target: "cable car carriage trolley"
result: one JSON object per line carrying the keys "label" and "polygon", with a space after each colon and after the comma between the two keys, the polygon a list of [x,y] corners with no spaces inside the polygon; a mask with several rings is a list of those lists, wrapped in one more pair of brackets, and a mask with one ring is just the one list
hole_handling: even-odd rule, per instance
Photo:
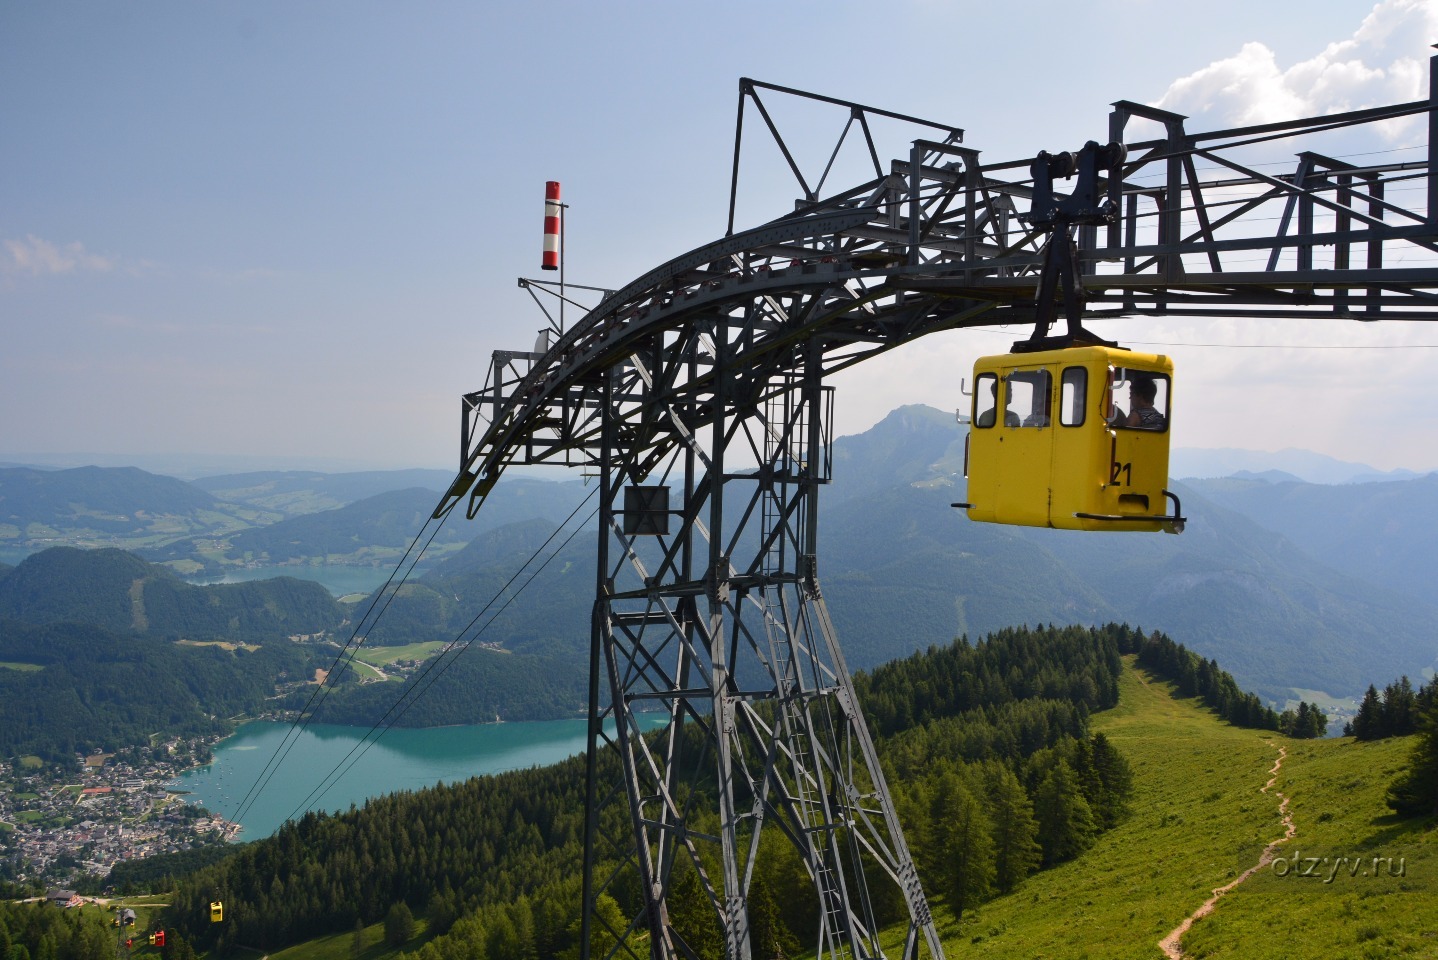
{"label": "cable car carriage trolley", "polygon": [[[965,464],[969,503],[959,503],[971,520],[1065,529],[1182,532],[1184,523],[1178,498],[1167,490],[1173,369],[1170,357],[1129,351],[1083,328],[1085,297],[1074,228],[1115,222],[1122,176],[1100,177],[1103,172],[1120,170],[1126,154],[1122,144],[1089,142],[1078,152],[1053,155],[1041,151],[1031,167],[1035,185],[1029,223],[1049,233],[1035,303],[1034,336],[1014,345],[1010,354],[982,357],[975,364]],[[1047,336],[1061,304],[1069,326],[1066,336]],[[1054,191],[1054,178],[1077,179],[1067,195]]]}
{"label": "cable car carriage trolley", "polygon": [[1133,352],[1112,346],[1077,346],[1060,349],[982,357],[975,364],[966,464],[969,503],[959,504],[971,520],[1066,529],[1182,532],[1179,498],[1167,490],[1173,363],[1167,356]]}

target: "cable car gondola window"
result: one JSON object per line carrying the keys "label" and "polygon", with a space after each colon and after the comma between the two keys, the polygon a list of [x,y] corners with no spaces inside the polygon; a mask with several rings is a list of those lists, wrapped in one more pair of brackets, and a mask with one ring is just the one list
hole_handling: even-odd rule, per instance
{"label": "cable car gondola window", "polygon": [[1060,410],[1060,423],[1064,426],[1082,426],[1085,420],[1085,409],[1087,385],[1087,370],[1082,367],[1069,367],[1063,370],[1061,377]]}
{"label": "cable car gondola window", "polygon": [[996,375],[991,373],[984,373],[976,377],[973,398],[974,407],[971,419],[974,427],[989,428],[995,426],[998,383]]}
{"label": "cable car gondola window", "polygon": [[1119,368],[1114,371],[1113,390],[1113,413],[1109,423],[1112,427],[1160,432],[1168,430],[1170,382],[1167,376],[1152,372]]}
{"label": "cable car gondola window", "polygon": [[1046,427],[1050,425],[1051,395],[1051,379],[1049,370],[1045,368],[1016,370],[1007,377],[1008,411],[1012,411],[1019,419],[1019,425],[1023,427]]}

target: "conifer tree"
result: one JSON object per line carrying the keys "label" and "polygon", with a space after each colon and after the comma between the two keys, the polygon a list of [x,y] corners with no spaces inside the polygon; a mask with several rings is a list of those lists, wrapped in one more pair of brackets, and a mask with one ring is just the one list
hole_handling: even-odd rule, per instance
{"label": "conifer tree", "polygon": [[1389,736],[1404,736],[1416,731],[1418,718],[1417,699],[1409,679],[1405,674],[1398,682],[1389,684],[1384,691],[1382,705],[1382,714],[1385,727]]}
{"label": "conifer tree", "polygon": [[778,903],[771,885],[763,873],[756,872],[748,900],[750,924],[751,948],[754,960],[780,960],[797,955],[802,949],[797,937],[783,924]]}
{"label": "conifer tree", "polygon": [[1306,730],[1308,738],[1321,738],[1326,736],[1330,719],[1320,708],[1317,703],[1311,703],[1309,713],[1309,724]]}
{"label": "conifer tree", "polygon": [[384,932],[386,944],[392,947],[401,947],[414,935],[414,920],[412,912],[404,901],[400,901],[392,905],[386,916],[384,923]]}
{"label": "conifer tree", "polygon": [[1103,792],[1097,797],[1089,797],[1091,806],[1100,827],[1104,830],[1115,825],[1127,812],[1127,799],[1132,792],[1133,783],[1132,770],[1127,761],[1103,733],[1096,733],[1088,743],[1091,755],[1094,774]]}
{"label": "conifer tree", "polygon": [[531,901],[527,896],[521,896],[511,907],[510,913],[513,918],[518,944],[517,960],[535,960],[535,932]]}
{"label": "conifer tree", "polygon": [[1382,711],[1376,686],[1370,684],[1351,723],[1354,737],[1361,741],[1380,739],[1384,736]]}
{"label": "conifer tree", "polygon": [[1060,758],[1044,777],[1034,795],[1034,811],[1038,824],[1038,840],[1042,848],[1044,866],[1051,866],[1080,854],[1092,844],[1097,828],[1091,808],[1080,790],[1077,776],[1066,760]]}
{"label": "conifer tree", "polygon": [[[609,955],[626,929],[628,924],[617,902],[608,894],[599,894],[590,926],[590,957],[597,958]],[[572,946],[559,954],[560,960],[578,960],[581,955],[579,940],[582,932],[582,919],[576,917],[569,926],[570,937],[574,942]],[[624,955],[622,950],[619,955]]]}
{"label": "conifer tree", "polygon": [[515,926],[507,911],[499,909],[492,912],[486,925],[487,940],[486,947],[488,956],[494,960],[522,960],[522,946]]}
{"label": "conifer tree", "polygon": [[952,909],[956,919],[962,919],[964,910],[981,902],[991,891],[995,877],[994,825],[980,802],[957,775],[951,772],[945,775],[939,785],[941,820],[943,834],[941,843],[942,865],[938,883],[940,890]]}
{"label": "conifer tree", "polygon": [[685,864],[675,869],[684,871],[679,883],[671,885],[668,901],[671,924],[695,955],[702,958],[725,956],[725,940],[717,916],[708,895],[701,886],[697,873],[691,866]]}
{"label": "conifer tree", "polygon": [[1031,802],[1013,772],[1004,766],[996,764],[991,767],[988,786],[990,819],[993,825],[993,840],[995,869],[994,886],[1001,893],[1012,892],[1041,862],[1042,850],[1037,841],[1038,829]]}
{"label": "conifer tree", "polygon": [[1387,800],[1389,806],[1399,814],[1407,816],[1438,816],[1438,700],[1430,700],[1429,705],[1420,718],[1417,741],[1408,761],[1408,769],[1399,775],[1389,790]]}
{"label": "conifer tree", "polygon": [[162,960],[196,960],[196,955],[190,943],[183,936],[171,931],[167,937],[166,945],[161,952]]}
{"label": "conifer tree", "polygon": [[81,933],[78,944],[73,945],[79,948],[74,954],[77,960],[108,960],[113,956],[114,944],[107,931],[101,928],[93,926],[87,926]]}
{"label": "conifer tree", "polygon": [[365,928],[362,920],[356,919],[350,945],[350,954],[351,958],[357,958],[361,956],[365,949]]}
{"label": "conifer tree", "polygon": [[447,932],[458,917],[458,909],[454,899],[453,891],[446,882],[445,887],[434,891],[431,896],[426,909],[426,915],[428,922],[427,930],[432,935],[438,936]]}

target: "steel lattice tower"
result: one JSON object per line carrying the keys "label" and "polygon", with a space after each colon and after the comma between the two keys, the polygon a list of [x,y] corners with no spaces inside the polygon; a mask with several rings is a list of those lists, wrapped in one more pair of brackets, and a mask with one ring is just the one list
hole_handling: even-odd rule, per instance
{"label": "steel lattice tower", "polygon": [[[911,938],[922,935],[936,956],[940,947],[816,579],[818,492],[829,479],[831,389],[823,386],[818,354],[800,343],[789,372],[758,378],[722,363],[757,317],[724,318],[659,339],[651,347],[669,362],[640,355],[608,376],[600,472],[600,578],[594,616],[592,675],[608,684],[590,700],[596,739],[610,711],[620,734],[607,740],[619,753],[634,842],[633,855],[656,956],[686,956],[692,951],[670,921],[665,901],[678,877],[691,870],[721,920],[728,956],[750,956],[748,902],[764,829],[779,831],[793,843],[815,885],[820,956],[878,957],[878,925],[864,875],[877,869],[900,885],[909,909]],[[675,450],[637,476],[632,450],[648,446],[644,431],[673,433]],[[645,738],[641,723],[646,711],[657,711],[669,720],[661,734]],[[701,418],[696,407],[713,407],[715,415]],[[653,373],[662,368],[672,375],[667,384]],[[702,432],[684,426],[705,420]]]}

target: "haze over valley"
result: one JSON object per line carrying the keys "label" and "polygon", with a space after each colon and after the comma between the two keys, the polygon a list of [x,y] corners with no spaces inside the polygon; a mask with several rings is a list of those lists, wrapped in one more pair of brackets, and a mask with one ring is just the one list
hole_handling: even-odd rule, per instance
{"label": "haze over valley", "polygon": [[[1430,626],[1438,616],[1428,585],[1438,573],[1438,545],[1424,533],[1438,517],[1438,477],[1380,473],[1302,452],[1191,451],[1175,453],[1175,476],[1183,466],[1238,468],[1223,476],[1190,476],[1176,485],[1190,521],[1183,536],[1095,535],[970,523],[948,505],[964,498],[961,428],[942,411],[914,405],[896,410],[869,431],[835,441],[835,482],[823,491],[820,576],[851,662],[860,669],[965,635],[975,638],[1013,624],[1126,622],[1158,626],[1203,656],[1216,658],[1244,684],[1278,705],[1319,691],[1342,702],[1402,674],[1426,678],[1438,655]],[[41,554],[49,545],[119,548],[155,566],[151,579],[170,573],[200,582],[273,573],[323,581],[345,572],[373,589],[386,582],[452,477],[440,470],[355,473],[257,472],[183,481],[130,468],[47,469],[0,467],[0,557],[19,566],[0,582],[0,616],[34,619],[13,598],[23,590],[32,605],[36,563],[64,567],[64,577],[49,576],[55,609],[81,614],[59,583],[82,584],[88,575]],[[593,505],[574,513],[594,488],[579,479],[506,478],[474,520],[451,517],[429,546],[423,562],[370,636],[373,643],[449,642],[568,517],[563,551],[486,630],[483,643],[493,649],[555,657],[570,670],[584,670],[592,586],[591,532],[573,534]],[[324,629],[336,630],[345,613],[336,611]],[[96,615],[92,622],[114,629],[119,622]],[[1308,483],[1303,474],[1344,482]]]}

